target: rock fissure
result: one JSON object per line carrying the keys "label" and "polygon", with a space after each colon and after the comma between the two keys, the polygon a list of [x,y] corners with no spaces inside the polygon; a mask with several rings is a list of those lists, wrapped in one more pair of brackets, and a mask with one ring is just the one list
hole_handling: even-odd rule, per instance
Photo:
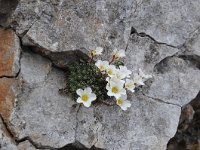
{"label": "rock fissure", "polygon": [[185,61],[189,61],[191,64],[193,66],[199,69],[200,69],[200,56],[196,55],[179,55],[178,57],[184,60]]}
{"label": "rock fissure", "polygon": [[142,94],[146,97],[152,99],[158,102],[167,104],[177,106],[181,108],[182,106],[178,104],[164,101],[164,100],[157,98],[149,96],[143,93]]}
{"label": "rock fissure", "polygon": [[176,46],[172,45],[162,42],[157,41],[156,39],[149,35],[144,32],[139,32],[133,27],[131,27],[131,34],[135,34],[140,37],[147,37],[154,41],[156,44],[165,45],[172,48],[176,48],[179,49],[179,46]]}
{"label": "rock fissure", "polygon": [[25,137],[21,139],[18,140],[18,139],[15,140],[17,144],[19,144],[26,141],[30,141],[28,142],[30,143],[37,149],[46,149],[51,150],[55,150],[58,148],[54,148],[49,146],[42,145],[33,141],[28,135],[27,137]]}
{"label": "rock fissure", "polygon": [[10,129],[5,120],[0,113],[0,119],[1,119],[3,124],[5,128],[7,133],[8,133],[10,138],[14,141],[15,141],[15,136],[14,132]]}

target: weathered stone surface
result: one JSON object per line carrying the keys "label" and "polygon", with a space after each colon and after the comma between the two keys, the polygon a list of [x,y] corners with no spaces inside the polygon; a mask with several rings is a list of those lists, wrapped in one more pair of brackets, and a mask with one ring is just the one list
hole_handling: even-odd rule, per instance
{"label": "weathered stone surface", "polygon": [[[58,89],[65,87],[64,73],[51,67],[50,61],[36,54],[29,52],[24,52],[21,61],[21,70],[19,78],[20,78],[22,86],[22,91],[17,98],[18,99],[16,107],[13,111],[10,122],[14,131],[19,139],[28,136],[35,142],[44,145],[54,147],[62,147],[67,144],[75,142],[76,140],[80,142],[85,146],[89,148],[93,146],[108,149],[159,149],[165,149],[168,141],[175,133],[178,122],[180,111],[180,107],[168,104],[157,102],[150,98],[146,97],[141,93],[135,96],[133,95],[128,95],[133,107],[129,111],[124,112],[117,106],[108,106],[102,105],[93,107],[88,109],[81,106],[78,111],[78,107],[74,108],[71,99],[58,93]],[[151,40],[141,38],[137,38],[141,40],[145,40],[151,43]],[[162,55],[169,55],[177,51],[172,49],[172,53]],[[153,68],[149,67],[151,73]],[[133,59],[132,54],[129,59]],[[145,56],[141,56],[143,61]],[[133,67],[129,64],[131,68]]]}
{"label": "weathered stone surface", "polygon": [[18,6],[13,16],[13,22],[18,25],[14,26],[19,34],[20,34],[26,31],[30,28],[25,38],[30,40],[29,44],[32,42],[53,51],[58,51],[78,49],[82,47],[88,48],[90,46],[95,46],[99,45],[114,46],[123,48],[127,41],[131,26],[135,28],[140,32],[144,32],[153,37],[158,41],[161,42],[174,45],[178,45],[183,44],[193,31],[195,31],[200,25],[198,12],[200,7],[200,3],[198,0],[186,1],[176,1],[171,0],[167,2],[163,0],[158,1],[156,0],[151,1],[143,0],[132,1],[130,0],[95,1],[86,0],[82,1],[53,1],[55,0],[47,1],[37,1],[33,0],[29,2],[22,0]]}
{"label": "weathered stone surface", "polygon": [[154,78],[154,80],[148,92],[147,93],[148,96],[159,99],[182,106],[186,104],[192,99],[196,96],[199,91],[200,87],[200,70],[192,66],[182,59],[176,57],[172,57],[172,58],[167,59],[161,63],[160,63],[158,67],[157,65],[158,73]]}
{"label": "weathered stone surface", "polygon": [[[178,51],[178,49],[161,44],[156,43],[147,37],[142,37],[135,33],[130,39],[127,49],[127,56],[126,64],[133,72],[137,72],[139,68],[145,69],[145,72],[153,74],[154,78],[152,85],[141,93],[135,95],[128,95],[132,103],[132,108],[126,112],[122,112],[117,106],[94,106],[88,109],[81,106],[77,114],[77,107],[73,109],[73,103],[69,97],[59,95],[58,89],[65,87],[64,77],[64,73],[56,69],[53,69],[50,61],[36,54],[29,52],[24,52],[21,61],[21,69],[20,78],[22,85],[22,93],[18,96],[18,100],[16,107],[13,111],[11,120],[12,126],[19,139],[28,136],[38,144],[54,147],[62,147],[67,144],[75,142],[77,140],[87,147],[94,146],[107,149],[152,149],[156,150],[165,149],[168,141],[175,134],[180,113],[180,107],[173,104],[182,105],[189,102],[192,96],[191,93],[196,94],[199,87],[196,87],[199,82],[198,77],[199,71],[181,58],[173,57]],[[173,90],[177,90],[180,97],[175,97],[170,101],[166,100],[162,95],[171,93],[165,90],[159,91],[162,88],[167,88],[166,84],[174,80],[178,81],[175,77],[180,78],[188,86],[194,86],[190,93],[185,90],[179,88],[180,84],[173,84]],[[193,78],[189,79],[193,74],[197,75]],[[164,62],[166,67],[161,67]],[[108,51],[103,55],[109,55]],[[165,62],[165,58],[169,58],[169,60]],[[162,99],[161,103],[156,99]],[[183,91],[185,95],[181,97]],[[167,104],[168,101],[172,104]],[[188,78],[181,78],[183,76]]]}
{"label": "weathered stone surface", "polygon": [[[129,99],[130,99],[132,104],[132,108],[126,112],[124,112],[117,106],[110,107],[108,106],[99,106],[88,109],[84,107],[81,108],[78,114],[78,119],[77,138],[80,142],[89,147],[94,144],[97,147],[108,149],[116,149],[114,150],[127,149],[144,150],[148,149],[157,150],[166,149],[166,141],[173,135],[177,125],[174,120],[178,120],[179,116],[175,115],[180,113],[180,108],[176,106],[165,104],[160,103],[153,100],[145,97],[141,95],[133,96],[130,95]],[[169,111],[165,111],[168,109]]]}
{"label": "weathered stone surface", "polygon": [[7,131],[5,126],[1,118],[0,119],[0,149],[3,150],[17,150],[17,148],[13,139],[12,139]]}
{"label": "weathered stone surface", "polygon": [[52,69],[49,61],[36,54],[32,53],[24,53],[22,57],[21,64],[22,68],[21,69],[20,79],[22,86],[22,91],[17,98],[18,99],[16,107],[13,111],[10,122],[12,123],[12,127],[17,135],[18,139],[28,136],[34,141],[39,144],[44,145],[55,147],[60,147],[70,143],[74,142],[76,122],[76,109],[71,106],[75,103],[65,96],[60,95],[58,91],[65,86],[65,82],[64,73],[56,69]]}
{"label": "weathered stone surface", "polygon": [[198,28],[198,29],[194,31],[186,42],[185,45],[184,44],[186,50],[185,51],[186,54],[191,55],[195,55],[200,56],[200,49],[199,51],[200,43],[199,45],[200,41],[200,28]]}
{"label": "weathered stone surface", "polygon": [[19,71],[19,61],[20,51],[19,40],[18,38],[12,30],[7,30],[0,28],[0,50],[1,48],[0,55],[0,77],[3,76],[16,76],[16,75]]}
{"label": "weathered stone surface", "polygon": [[132,73],[137,73],[139,69],[140,68],[144,70],[145,70],[146,73],[153,74],[154,68],[154,66],[164,59],[164,58],[172,56],[176,54],[179,50],[179,49],[167,46],[164,44],[159,44],[154,41],[148,37],[147,36],[143,37],[140,36],[135,33],[130,38],[126,53],[127,57],[124,60],[128,68],[132,68],[130,69],[134,72]]}
{"label": "weathered stone surface", "polygon": [[29,141],[25,141],[21,143],[19,143],[18,147],[17,145],[18,150],[36,150],[36,149],[32,144],[31,145]]}
{"label": "weathered stone surface", "polygon": [[[17,138],[30,137],[36,144],[58,148],[77,141],[89,148],[94,145],[99,148],[120,150],[122,149],[145,150],[164,150],[170,138],[174,136],[178,125],[178,121],[180,113],[180,108],[196,96],[200,88],[200,75],[199,64],[197,60],[199,57],[198,40],[199,33],[198,29],[200,17],[198,13],[200,6],[199,0],[185,1],[143,0],[139,1],[105,0],[98,1],[84,0],[80,1],[74,0],[65,1],[61,0],[47,0],[49,1],[33,0],[29,1],[21,0],[11,19],[12,21],[11,25],[22,38],[23,44],[27,46],[33,46],[32,49],[49,58],[49,60],[31,52],[24,52],[21,61],[21,71],[19,77],[21,91],[17,97],[16,107],[12,110],[12,114],[9,125],[13,130]],[[153,79],[148,81],[146,86],[141,89],[135,94],[128,96],[133,106],[125,113],[116,106],[108,106],[102,105],[86,108],[75,104],[68,96],[60,95],[58,90],[66,86],[65,75],[63,71],[53,68],[52,63],[58,67],[65,68],[68,62],[72,60],[73,51],[86,49],[97,46],[101,46],[105,48],[103,59],[109,58],[109,54],[114,47],[127,49],[127,57],[125,61],[126,64],[135,74],[141,67],[145,72],[153,75]],[[186,43],[179,49],[174,47]]]}

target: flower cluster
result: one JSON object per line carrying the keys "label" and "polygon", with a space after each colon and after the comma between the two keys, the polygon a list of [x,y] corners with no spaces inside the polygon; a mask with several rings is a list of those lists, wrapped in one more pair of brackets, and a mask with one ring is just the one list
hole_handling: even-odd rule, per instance
{"label": "flower cluster", "polygon": [[[132,78],[131,76],[132,72],[125,66],[121,65],[114,65],[120,58],[125,57],[125,50],[119,50],[115,49],[112,53],[112,56],[110,61],[106,61],[98,60],[95,62],[96,67],[98,68],[100,73],[104,76],[107,82],[106,88],[107,92],[107,95],[111,97],[115,97],[116,103],[117,105],[121,107],[122,110],[127,110],[128,107],[131,107],[131,103],[127,99],[127,91],[134,92],[135,92],[135,88],[141,85],[144,85],[146,80],[152,77],[151,75],[147,75],[140,69],[139,68],[139,73],[135,74],[134,73]],[[86,87],[85,89],[77,89],[76,92],[79,97],[78,96],[77,102],[82,104],[83,102],[84,106],[88,107],[91,105],[92,101],[96,101],[97,97],[90,87]],[[103,51],[103,48],[99,47],[95,49],[89,50],[89,56],[91,60],[90,62],[92,63],[94,59],[97,55],[101,55]]]}

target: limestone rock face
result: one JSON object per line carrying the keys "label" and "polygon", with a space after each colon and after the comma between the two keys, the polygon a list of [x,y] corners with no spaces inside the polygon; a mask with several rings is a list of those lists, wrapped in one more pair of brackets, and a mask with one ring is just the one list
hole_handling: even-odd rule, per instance
{"label": "limestone rock face", "polygon": [[17,148],[13,140],[9,137],[9,133],[5,131],[7,130],[6,129],[1,118],[0,119],[0,148],[3,150],[17,150]]}
{"label": "limestone rock face", "polygon": [[[11,143],[11,149],[0,143],[5,150],[26,149],[51,149],[67,147],[72,144],[78,145],[82,148],[89,149],[94,146],[103,149],[126,150],[165,150],[170,139],[175,135],[178,125],[181,108],[196,96],[200,88],[200,66],[199,33],[200,17],[199,12],[200,4],[199,0],[186,1],[144,0],[108,0],[84,0],[80,1],[76,0],[20,0],[14,12],[8,16],[10,30],[0,29],[0,115],[5,120],[2,124],[7,124],[6,130],[10,130],[16,143]],[[137,73],[140,67],[146,73],[153,75],[153,78],[147,81],[145,86],[141,87],[133,94],[128,93],[128,98],[133,106],[126,111],[122,111],[118,106],[97,105],[87,108],[74,102],[70,97],[59,92],[66,84],[66,68],[69,62],[87,58],[84,54],[89,47],[104,46],[104,52],[100,59],[106,60],[110,58],[110,54],[113,48],[126,49],[125,64],[133,73]],[[9,142],[9,139],[0,136],[0,140]],[[20,57],[20,44],[19,37],[21,41],[22,53]]]}
{"label": "limestone rock face", "polygon": [[151,1],[145,0],[140,0],[134,1],[130,0],[122,1],[124,0],[96,1],[92,0],[74,1],[71,0],[67,1],[58,0],[42,1],[41,0],[37,1],[33,0],[31,1],[21,0],[13,16],[13,25],[16,29],[17,33],[21,34],[29,30],[25,37],[25,38],[30,40],[29,43],[34,43],[53,51],[73,50],[77,48],[101,45],[109,45],[124,48],[123,46],[127,41],[130,30],[130,27],[134,27],[139,32],[143,32],[155,38],[157,41],[177,46],[183,44],[188,37],[199,27],[200,23],[199,21],[200,17],[198,13],[200,5],[198,0],[192,0],[191,2],[185,1],[176,1],[172,0],[168,1],[162,0],[159,1],[155,0]]}

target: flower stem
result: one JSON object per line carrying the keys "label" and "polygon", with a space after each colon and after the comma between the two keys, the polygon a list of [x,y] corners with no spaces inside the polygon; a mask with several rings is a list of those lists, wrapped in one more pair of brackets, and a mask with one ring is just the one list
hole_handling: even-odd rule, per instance
{"label": "flower stem", "polygon": [[91,56],[89,63],[92,63],[94,58],[94,55],[92,53]]}
{"label": "flower stem", "polygon": [[113,61],[114,63],[115,58],[114,54],[112,58],[112,59],[109,63],[110,65]]}

